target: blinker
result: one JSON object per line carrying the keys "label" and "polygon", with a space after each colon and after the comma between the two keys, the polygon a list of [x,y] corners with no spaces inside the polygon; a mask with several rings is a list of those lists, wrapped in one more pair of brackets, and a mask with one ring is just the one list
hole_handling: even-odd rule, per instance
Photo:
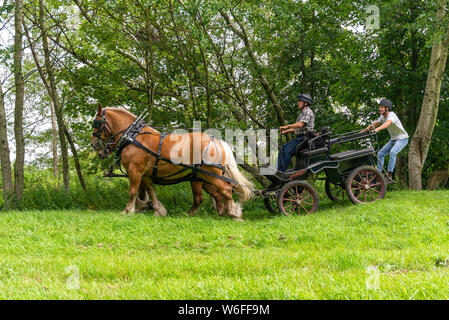
{"label": "blinker", "polygon": [[97,120],[96,118],[93,122],[93,128],[96,129],[100,129],[102,125],[102,120]]}

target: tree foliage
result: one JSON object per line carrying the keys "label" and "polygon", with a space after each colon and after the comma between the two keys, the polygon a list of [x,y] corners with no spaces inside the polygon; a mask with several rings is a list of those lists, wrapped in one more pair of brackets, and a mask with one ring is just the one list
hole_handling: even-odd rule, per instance
{"label": "tree foliage", "polygon": [[[350,1],[311,0],[307,1],[283,0],[274,1],[198,0],[115,0],[101,1],[79,0],[45,0],[44,21],[47,26],[51,65],[61,103],[61,112],[81,157],[89,160],[82,167],[86,172],[99,166],[89,148],[91,121],[97,103],[110,106],[123,106],[136,114],[148,112],[147,120],[157,127],[191,127],[194,120],[201,120],[204,128],[274,128],[294,121],[297,115],[296,98],[299,92],[308,92],[313,96],[317,127],[329,125],[339,133],[359,128],[377,117],[377,101],[384,96],[393,101],[395,110],[410,135],[415,131],[421,109],[432,44],[439,35],[436,31],[436,2],[420,0]],[[423,173],[425,178],[434,170],[446,166],[449,156],[446,139],[448,125],[447,76],[443,80],[440,110]],[[44,58],[38,15],[39,0],[24,1],[25,22],[31,37],[25,44],[26,49],[33,43],[42,62]],[[366,10],[371,4],[379,7],[379,29],[368,29],[366,23],[370,13]],[[11,68],[12,51],[2,46],[2,66]],[[2,20],[6,25],[14,10],[9,1],[2,11]],[[38,102],[49,114],[48,97]],[[50,134],[39,135],[50,145]],[[33,86],[27,83],[26,90],[31,92]],[[407,170],[404,160],[401,165]]]}

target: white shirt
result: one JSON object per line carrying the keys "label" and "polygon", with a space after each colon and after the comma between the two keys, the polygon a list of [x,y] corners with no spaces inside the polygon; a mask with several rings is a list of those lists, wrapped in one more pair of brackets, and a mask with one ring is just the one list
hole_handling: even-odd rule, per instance
{"label": "white shirt", "polygon": [[390,125],[387,129],[390,135],[392,140],[396,140],[405,139],[409,137],[408,133],[405,130],[401,122],[395,113],[390,111],[385,119],[384,115],[382,115],[378,118],[377,122],[383,123],[387,121],[387,120],[391,120],[392,122]]}

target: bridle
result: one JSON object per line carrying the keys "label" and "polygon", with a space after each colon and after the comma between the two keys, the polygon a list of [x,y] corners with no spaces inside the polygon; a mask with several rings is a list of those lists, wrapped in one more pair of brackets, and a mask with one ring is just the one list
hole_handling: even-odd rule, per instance
{"label": "bridle", "polygon": [[[101,150],[105,150],[106,154],[109,154],[113,152],[116,146],[116,142],[114,142],[115,138],[125,130],[123,130],[115,134],[112,134],[112,130],[109,124],[106,119],[105,115],[107,110],[104,108],[100,119],[93,119],[93,129],[99,129],[91,135],[97,138],[97,142],[92,147],[97,151]],[[104,139],[102,137],[103,131],[108,138]]]}

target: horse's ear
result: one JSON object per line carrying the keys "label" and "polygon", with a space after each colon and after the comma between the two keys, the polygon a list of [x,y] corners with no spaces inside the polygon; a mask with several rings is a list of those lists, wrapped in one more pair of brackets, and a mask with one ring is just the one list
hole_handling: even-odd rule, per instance
{"label": "horse's ear", "polygon": [[98,105],[97,114],[100,115],[102,114],[102,107],[100,103],[98,103]]}

